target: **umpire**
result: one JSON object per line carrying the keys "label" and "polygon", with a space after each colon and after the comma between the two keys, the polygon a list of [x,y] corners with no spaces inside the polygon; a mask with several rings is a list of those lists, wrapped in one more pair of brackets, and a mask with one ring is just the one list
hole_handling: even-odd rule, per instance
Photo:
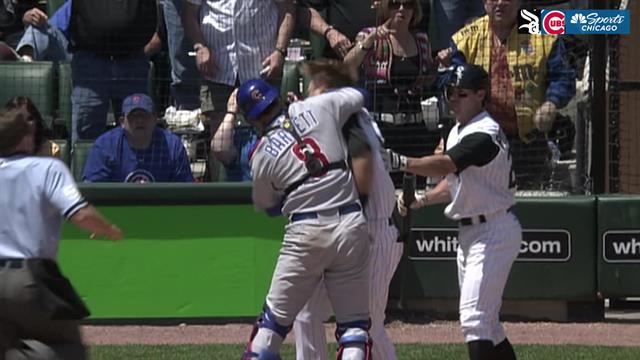
{"label": "umpire", "polygon": [[121,230],[111,224],[83,199],[67,167],[55,158],[34,156],[35,144],[35,126],[21,110],[0,113],[0,201],[0,306],[0,360],[29,359],[85,359],[87,355],[81,340],[79,320],[89,315],[88,310],[69,282],[60,272],[56,260],[63,216],[77,226],[93,233],[92,237],[103,236],[112,240],[122,239]]}

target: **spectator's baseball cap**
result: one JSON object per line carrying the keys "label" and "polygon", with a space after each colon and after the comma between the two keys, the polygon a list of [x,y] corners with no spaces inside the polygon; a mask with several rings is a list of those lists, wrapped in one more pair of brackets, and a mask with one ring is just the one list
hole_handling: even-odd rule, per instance
{"label": "spectator's baseball cap", "polygon": [[488,75],[484,68],[480,66],[472,64],[464,64],[456,67],[453,71],[453,75],[449,84],[449,87],[453,87],[461,89],[478,90],[483,89],[488,90],[490,84]]}
{"label": "spectator's baseball cap", "polygon": [[122,107],[122,111],[124,116],[128,116],[130,112],[137,109],[141,109],[151,114],[155,113],[154,112],[154,105],[152,99],[148,95],[140,93],[136,93],[129,96],[123,101]]}

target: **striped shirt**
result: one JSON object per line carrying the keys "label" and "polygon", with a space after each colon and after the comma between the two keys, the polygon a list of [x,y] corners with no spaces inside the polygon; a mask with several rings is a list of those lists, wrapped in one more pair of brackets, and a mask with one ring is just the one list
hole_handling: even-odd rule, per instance
{"label": "striped shirt", "polygon": [[22,154],[0,159],[0,219],[0,258],[42,258],[56,260],[63,216],[68,219],[87,204],[79,192],[71,174],[65,165],[59,160],[54,158],[30,156]]}
{"label": "striped shirt", "polygon": [[219,70],[214,77],[205,77],[208,81],[234,86],[237,77],[240,83],[253,78],[258,78],[261,70],[263,60],[275,50],[279,24],[276,0],[186,0],[192,4],[200,6],[200,26],[207,45]]}

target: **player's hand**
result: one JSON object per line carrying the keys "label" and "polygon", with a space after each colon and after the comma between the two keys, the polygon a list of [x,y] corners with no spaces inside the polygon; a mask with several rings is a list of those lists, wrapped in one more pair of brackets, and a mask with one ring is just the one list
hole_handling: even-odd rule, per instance
{"label": "player's hand", "polygon": [[543,133],[548,133],[551,129],[553,125],[553,122],[556,116],[556,106],[553,102],[549,101],[545,101],[537,110],[534,116],[534,123],[537,129]]}
{"label": "player's hand", "polygon": [[382,154],[382,159],[385,165],[385,169],[389,172],[393,172],[404,171],[407,166],[407,157],[403,155],[397,153],[390,149],[386,149]]}
{"label": "player's hand", "polygon": [[[409,206],[410,209],[418,209],[425,206],[427,202],[427,197],[423,194],[421,195],[416,192],[415,195],[415,199]],[[401,192],[397,199],[397,203],[398,211],[402,217],[407,215],[408,210],[406,205],[404,204],[403,193]]]}
{"label": "player's hand", "polygon": [[238,107],[236,97],[238,89],[239,88],[237,88],[233,90],[228,99],[227,106],[227,112],[233,113],[236,114],[238,113]]}
{"label": "player's hand", "polygon": [[198,48],[196,52],[196,64],[199,71],[206,77],[212,78],[217,74],[218,68],[213,56],[213,55],[207,46],[203,46]]}
{"label": "player's hand", "polygon": [[343,34],[335,29],[330,29],[327,34],[327,40],[330,46],[334,51],[340,58],[344,58],[349,51],[353,47],[353,43]]}
{"label": "player's hand", "polygon": [[296,102],[299,101],[300,101],[300,97],[295,93],[291,91],[289,91],[286,96],[287,100],[287,102],[291,104]]}
{"label": "player's hand", "polygon": [[264,76],[266,78],[271,78],[278,75],[282,73],[282,71],[285,59],[283,54],[279,50],[275,50],[263,60],[262,65],[263,69],[268,67],[268,70]]}
{"label": "player's hand", "polygon": [[[105,238],[109,240],[116,241],[122,240],[123,236],[123,234],[121,230],[115,225],[111,225],[103,234]],[[92,239],[96,239],[98,238],[98,234],[96,233],[92,233],[90,237]]]}
{"label": "player's hand", "polygon": [[23,22],[24,26],[31,25],[35,27],[42,28],[47,25],[48,18],[47,14],[39,9],[34,7],[24,13],[23,18]]}

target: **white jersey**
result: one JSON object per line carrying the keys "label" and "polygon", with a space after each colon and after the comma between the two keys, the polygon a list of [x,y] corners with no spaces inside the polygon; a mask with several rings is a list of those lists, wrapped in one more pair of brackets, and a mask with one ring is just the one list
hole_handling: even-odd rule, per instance
{"label": "white jersey", "polygon": [[[364,96],[355,88],[343,88],[299,101],[289,106],[288,113],[298,134],[315,152],[325,165],[334,162],[347,160],[348,154],[346,143],[341,131],[348,118],[363,107]],[[269,131],[260,139],[250,159],[253,182],[253,201],[256,208],[266,209],[276,206],[283,200],[285,189],[307,174],[304,158],[294,137],[287,131],[277,126],[281,123],[284,117],[274,120],[275,129]],[[320,211],[337,208],[358,201],[358,196],[350,169],[335,169],[317,177],[312,177],[290,193],[284,200],[282,213],[287,216],[292,213]]]}
{"label": "white jersey", "polygon": [[366,136],[373,157],[371,185],[371,190],[368,195],[367,203],[365,207],[365,213],[369,221],[374,221],[378,220],[387,221],[392,215],[395,204],[395,190],[393,182],[388,172],[385,168],[381,154],[384,150],[382,145],[383,139],[381,134],[370,114],[365,109],[358,114],[358,122]]}
{"label": "white jersey", "polygon": [[458,173],[452,173],[446,176],[452,201],[445,209],[445,215],[454,220],[484,214],[490,214],[501,210],[505,210],[515,204],[515,188],[511,166],[511,160],[508,141],[497,122],[484,110],[461,128],[459,122],[452,128],[447,140],[446,149],[451,149],[467,135],[478,132],[488,134],[500,149],[497,155],[487,164],[481,167],[471,166]]}
{"label": "white jersey", "polygon": [[54,158],[30,156],[21,154],[0,159],[0,209],[0,258],[43,258],[56,260],[63,217],[69,219],[79,210],[88,205],[78,190],[70,172],[60,160]]}

